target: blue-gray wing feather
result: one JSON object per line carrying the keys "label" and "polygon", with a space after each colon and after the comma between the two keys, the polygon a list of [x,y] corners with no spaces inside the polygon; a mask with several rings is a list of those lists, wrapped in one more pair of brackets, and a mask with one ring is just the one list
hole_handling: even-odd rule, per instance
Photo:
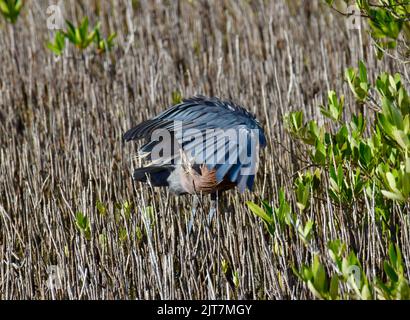
{"label": "blue-gray wing feather", "polygon": [[[198,150],[206,148],[207,144],[211,144],[214,137],[205,135],[207,129],[220,129],[225,130],[229,129],[240,130],[257,130],[258,134],[258,143],[261,148],[266,147],[266,139],[263,129],[255,116],[240,106],[228,101],[224,101],[214,97],[210,98],[202,96],[195,96],[169,108],[157,116],[138,125],[124,134],[123,139],[127,141],[138,139],[146,139],[146,144],[139,150],[143,152],[150,152],[158,142],[149,140],[152,134],[156,129],[166,129],[175,135],[175,122],[182,122],[182,135],[189,129],[195,129],[204,133],[203,145],[199,142],[180,141],[180,144],[185,152],[191,152],[194,158],[198,158]],[[243,174],[242,169],[246,169],[250,165],[241,162],[238,156],[236,163],[225,163],[223,159],[218,159],[214,163],[208,159],[213,157],[208,155],[208,157],[202,157],[198,163],[205,162],[210,169],[215,168],[218,182],[227,177],[231,182],[235,182],[238,186],[241,192],[247,187],[252,190],[254,178],[254,173],[247,174]],[[257,152],[249,150],[250,140],[250,136],[246,141],[246,145],[240,146],[236,153],[245,152]],[[222,150],[214,149],[214,159],[216,159],[216,154]],[[225,144],[220,145],[229,151]],[[206,158],[208,162],[204,161]]]}

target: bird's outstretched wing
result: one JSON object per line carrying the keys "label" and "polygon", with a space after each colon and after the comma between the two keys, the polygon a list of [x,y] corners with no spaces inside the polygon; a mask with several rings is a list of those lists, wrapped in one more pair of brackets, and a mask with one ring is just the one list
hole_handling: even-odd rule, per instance
{"label": "bird's outstretched wing", "polygon": [[[138,125],[124,134],[123,139],[127,141],[138,139],[145,139],[146,143],[140,149],[140,154],[147,155],[158,166],[158,161],[174,163],[180,158],[181,150],[190,158],[192,163],[199,164],[205,163],[209,169],[216,168],[216,177],[219,182],[228,176],[230,181],[237,184],[242,193],[246,187],[252,189],[259,153],[259,147],[265,147],[266,143],[264,132],[260,124],[253,115],[243,108],[229,101],[223,101],[215,97],[209,98],[202,96],[195,96],[169,108],[157,116]],[[177,148],[170,148],[167,156],[161,155],[158,159],[157,155],[153,156],[161,143],[166,147],[176,142]],[[165,141],[158,138],[164,133],[168,134],[169,141]]]}

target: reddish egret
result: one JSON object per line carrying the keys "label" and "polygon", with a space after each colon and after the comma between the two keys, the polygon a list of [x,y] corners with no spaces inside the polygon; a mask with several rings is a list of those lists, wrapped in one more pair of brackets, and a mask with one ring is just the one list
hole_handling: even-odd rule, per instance
{"label": "reddish egret", "polygon": [[[135,169],[133,176],[134,181],[149,182],[152,186],[168,187],[171,192],[177,195],[192,194],[211,194],[211,207],[208,219],[210,221],[216,210],[217,194],[223,191],[237,187],[241,193],[247,188],[252,190],[258,162],[260,147],[266,147],[266,140],[263,129],[254,116],[242,107],[229,101],[224,101],[214,97],[195,96],[169,108],[150,120],[145,121],[126,132],[122,138],[126,141],[144,139],[145,143],[139,150],[139,156],[150,161],[145,167]],[[197,196],[194,200],[191,218],[188,228],[190,232],[197,207]]]}

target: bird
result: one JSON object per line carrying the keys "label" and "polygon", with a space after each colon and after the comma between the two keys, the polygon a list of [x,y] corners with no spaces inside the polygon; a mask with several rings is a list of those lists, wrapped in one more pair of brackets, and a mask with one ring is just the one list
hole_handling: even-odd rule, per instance
{"label": "bird", "polygon": [[216,211],[218,196],[225,191],[237,187],[242,194],[246,189],[252,190],[257,169],[260,150],[266,147],[266,137],[261,124],[254,115],[241,106],[229,100],[223,100],[217,97],[207,97],[203,95],[197,95],[186,99],[169,107],[153,118],[142,122],[123,134],[123,141],[144,140],[143,144],[139,149],[137,157],[145,159],[148,163],[142,167],[134,169],[132,180],[150,184],[155,187],[167,187],[171,193],[180,196],[190,194],[195,196],[190,221],[188,225],[188,233],[192,228],[198,203],[197,194],[211,194],[211,205],[208,219],[209,223]]}

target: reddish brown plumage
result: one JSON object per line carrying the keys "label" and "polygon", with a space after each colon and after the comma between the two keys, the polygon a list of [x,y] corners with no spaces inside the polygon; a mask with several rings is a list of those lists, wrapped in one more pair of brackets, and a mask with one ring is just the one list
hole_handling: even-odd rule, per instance
{"label": "reddish brown plumage", "polygon": [[200,173],[192,169],[185,171],[181,171],[181,180],[184,187],[187,193],[193,194],[198,192],[207,193],[213,193],[217,191],[221,191],[231,189],[235,187],[235,183],[232,182],[225,178],[219,183],[217,182],[215,169],[209,170],[205,164],[200,167]]}

